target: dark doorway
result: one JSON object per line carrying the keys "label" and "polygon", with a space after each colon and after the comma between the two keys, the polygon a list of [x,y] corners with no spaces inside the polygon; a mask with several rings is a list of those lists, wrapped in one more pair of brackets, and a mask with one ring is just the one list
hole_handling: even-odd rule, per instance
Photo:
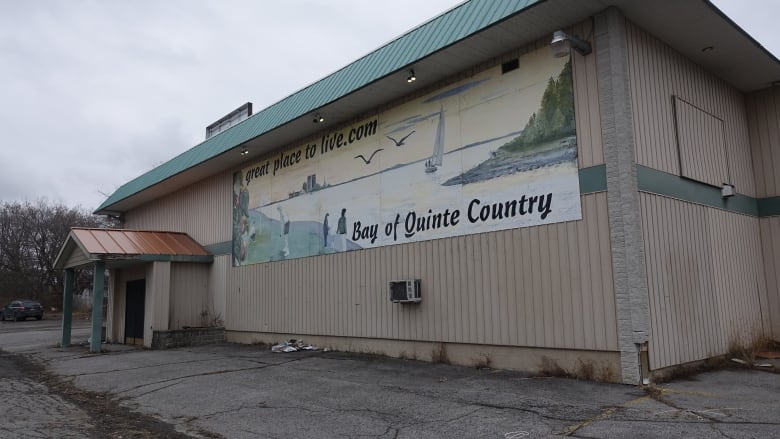
{"label": "dark doorway", "polygon": [[126,284],[125,330],[125,344],[143,345],[144,327],[145,289],[145,279],[129,281]]}

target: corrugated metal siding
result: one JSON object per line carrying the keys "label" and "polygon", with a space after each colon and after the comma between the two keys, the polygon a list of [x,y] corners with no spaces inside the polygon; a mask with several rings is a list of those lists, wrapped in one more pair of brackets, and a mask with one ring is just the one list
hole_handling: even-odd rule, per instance
{"label": "corrugated metal siding", "polygon": [[228,272],[231,268],[231,255],[216,256],[213,263],[210,267],[208,290],[208,294],[212,307],[210,310],[212,319],[224,323],[226,312],[225,308],[226,296],[226,287]]}
{"label": "corrugated metal siding", "polygon": [[64,267],[75,267],[91,263],[91,262],[85,253],[79,248],[75,248],[65,263]]}
{"label": "corrugated metal siding", "polygon": [[[611,259],[605,193],[582,196],[584,221],[476,235],[237,268],[231,267],[229,256],[214,259],[206,302],[191,299],[180,282],[193,281],[176,269],[172,275],[172,327],[201,324],[185,317],[199,314],[211,304],[214,317],[221,313],[229,329],[240,330],[334,335],[606,350],[617,350]],[[224,173],[127,213],[125,227],[139,229],[184,231],[204,245],[231,240],[231,173]],[[580,167],[604,163],[598,103],[592,102],[597,92],[595,58],[574,56],[575,85]],[[387,298],[387,281],[406,278],[422,278],[425,298],[421,306],[392,305]],[[584,35],[588,24],[573,30]]]}
{"label": "corrugated metal siding", "polygon": [[780,340],[780,217],[772,217],[760,219],[761,229],[761,238],[764,261],[764,269],[766,276],[766,293],[762,303],[767,330],[774,340]]}
{"label": "corrugated metal siding", "polygon": [[637,163],[673,174],[680,175],[680,163],[675,136],[672,96],[677,96],[690,103],[723,120],[726,147],[732,181],[739,193],[751,196],[756,194],[751,158],[744,96],[737,90],[718,78],[708,73],[668,46],[629,22],[627,27],[630,82]]}
{"label": "corrugated metal siding", "polygon": [[213,244],[231,240],[231,220],[232,208],[231,195],[232,175],[228,172],[204,180],[187,188],[147,204],[131,211],[127,212],[124,226],[129,229],[185,232],[202,245]]}
{"label": "corrugated metal siding", "polygon": [[200,326],[207,322],[203,322],[201,315],[204,311],[211,313],[213,307],[210,303],[208,295],[209,275],[210,267],[203,264],[175,263],[171,266],[170,329],[180,329],[184,326]]}
{"label": "corrugated metal siding", "polygon": [[675,96],[674,98],[675,122],[680,159],[681,175],[702,182],[717,186],[730,182],[728,164],[724,142],[724,136],[723,121],[708,113]]}
{"label": "corrugated metal siding", "polygon": [[753,156],[753,166],[755,173],[756,187],[758,197],[769,197],[780,196],[780,139],[780,87],[774,87],[749,95],[746,100]]}
{"label": "corrugated metal siding", "polygon": [[642,192],[640,198],[650,300],[652,336],[649,347],[651,368],[655,369],[702,359],[727,352],[731,340],[745,341],[762,330],[760,299],[765,294],[764,279],[758,218],[729,212]]}
{"label": "corrugated metal siding", "polygon": [[[146,283],[147,294],[146,296],[148,300],[145,304],[145,309],[152,311],[152,319],[144,326],[156,330],[165,330],[169,329],[169,315],[171,302],[170,298],[171,280],[171,262],[153,262],[151,269],[152,275],[150,280]],[[150,330],[149,337],[152,335]]]}
{"label": "corrugated metal siding", "polygon": [[[594,53],[588,56],[572,55],[572,66],[575,100],[575,113],[578,149],[578,163],[580,168],[603,164],[604,158],[601,129],[600,109],[598,95],[598,87],[595,49]],[[566,31],[574,35],[591,35],[593,24],[590,20]],[[549,45],[549,40],[545,39],[544,44]]]}
{"label": "corrugated metal siding", "polygon": [[[582,196],[584,220],[565,223],[444,239],[229,269],[227,280],[226,322],[228,330],[274,332],[414,340],[606,350],[617,350],[616,323],[607,212],[606,193]],[[387,284],[391,279],[422,279],[423,301],[418,305],[393,305],[388,299]]]}

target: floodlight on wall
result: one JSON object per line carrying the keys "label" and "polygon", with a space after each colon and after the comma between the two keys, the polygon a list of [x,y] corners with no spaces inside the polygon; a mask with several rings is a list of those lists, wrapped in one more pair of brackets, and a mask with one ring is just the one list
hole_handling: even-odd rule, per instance
{"label": "floodlight on wall", "polygon": [[735,195],[734,188],[734,186],[726,183],[723,183],[721,190],[721,192],[722,198],[726,198],[731,197]]}
{"label": "floodlight on wall", "polygon": [[417,79],[413,68],[409,70],[409,75],[407,78],[407,82],[410,83],[414,82]]}
{"label": "floodlight on wall", "polygon": [[321,123],[325,121],[325,118],[320,114],[316,114],[313,119],[313,123]]}
{"label": "floodlight on wall", "polygon": [[563,30],[559,30],[554,32],[552,40],[550,44],[553,52],[553,56],[557,58],[569,55],[571,49],[574,49],[578,53],[584,56],[589,54],[593,51],[590,43],[579,38],[579,37],[566,34]]}
{"label": "floodlight on wall", "polygon": [[240,152],[240,155],[243,156],[247,155],[249,152],[247,148],[243,148]]}

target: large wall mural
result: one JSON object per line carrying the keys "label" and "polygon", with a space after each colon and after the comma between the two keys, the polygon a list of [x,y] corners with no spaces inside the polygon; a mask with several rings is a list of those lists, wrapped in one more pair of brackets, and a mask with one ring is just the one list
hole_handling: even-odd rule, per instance
{"label": "large wall mural", "polygon": [[546,48],[521,56],[518,69],[503,74],[499,66],[341,130],[331,132],[302,145],[276,153],[233,174],[233,262],[236,266],[529,226],[581,219],[571,67],[570,58],[552,58]]}

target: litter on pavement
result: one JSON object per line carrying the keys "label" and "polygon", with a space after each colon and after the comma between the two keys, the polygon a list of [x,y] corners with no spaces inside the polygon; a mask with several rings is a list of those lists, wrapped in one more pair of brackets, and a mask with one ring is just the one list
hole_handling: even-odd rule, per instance
{"label": "litter on pavement", "polygon": [[287,352],[308,351],[316,351],[320,349],[318,347],[306,344],[301,340],[291,339],[291,340],[282,342],[271,347],[272,352],[282,352],[289,353]]}

